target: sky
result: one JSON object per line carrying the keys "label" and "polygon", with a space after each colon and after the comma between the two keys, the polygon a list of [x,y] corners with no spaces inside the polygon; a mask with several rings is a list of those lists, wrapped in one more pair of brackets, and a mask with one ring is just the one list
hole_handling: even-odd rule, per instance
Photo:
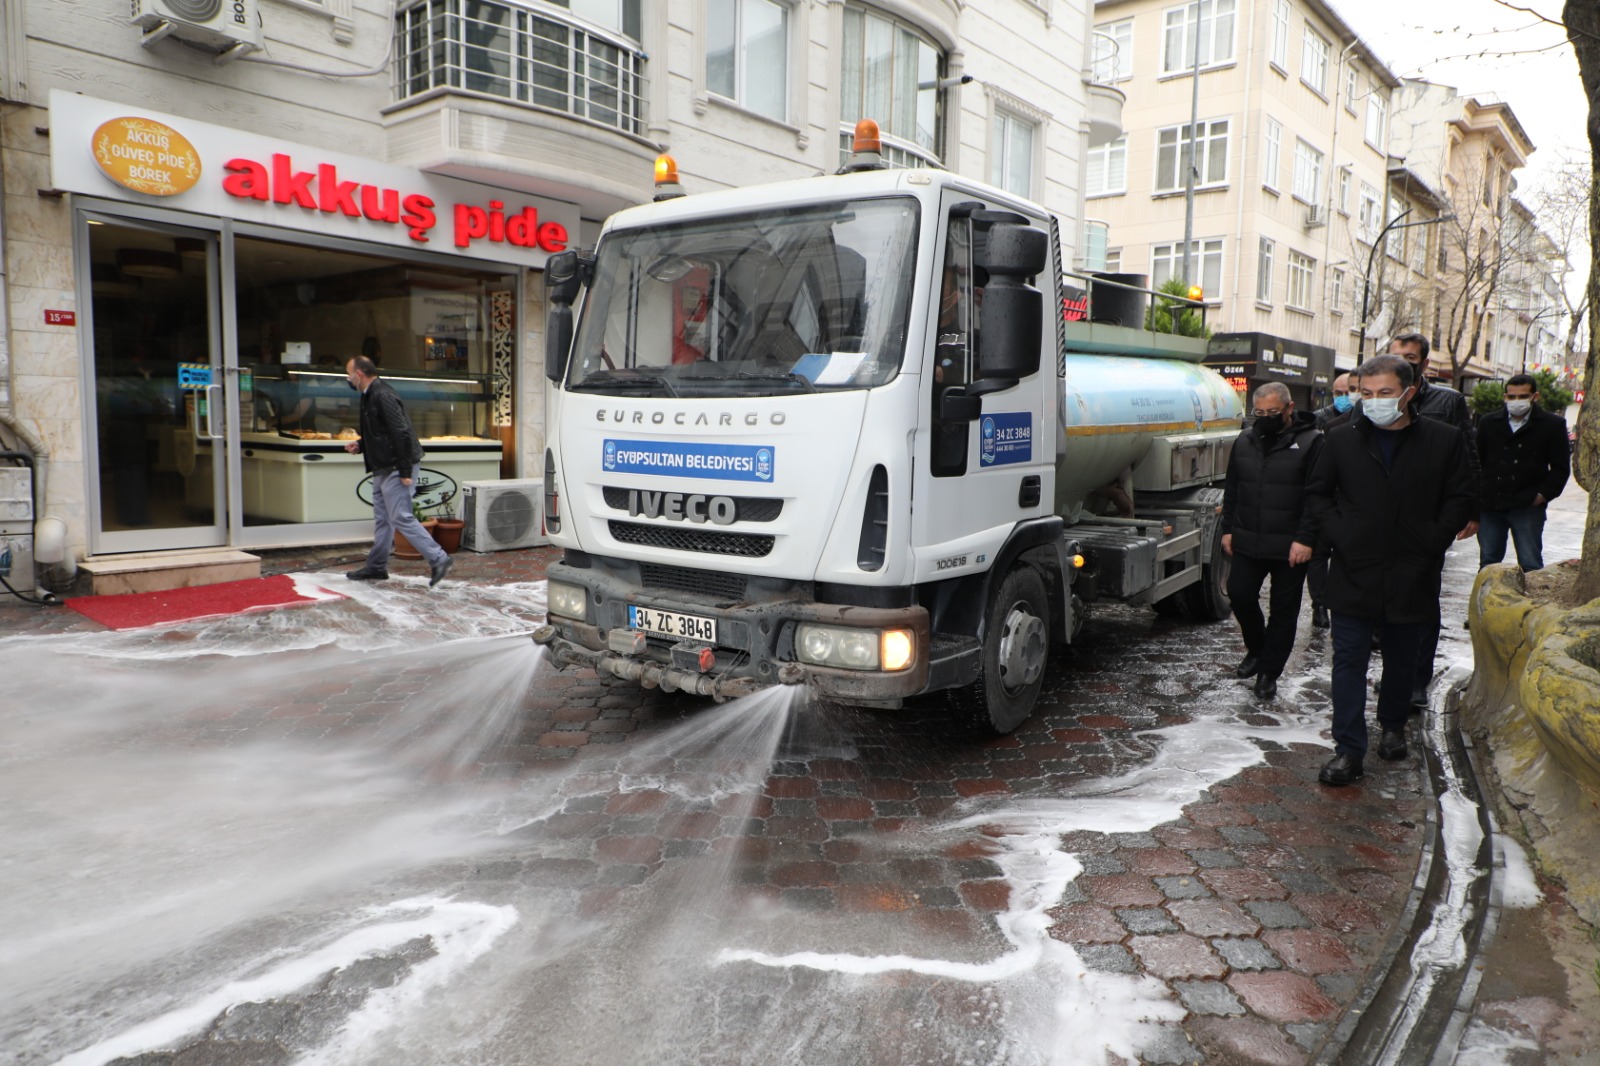
{"label": "sky", "polygon": [[[1496,98],[1509,104],[1537,148],[1519,182],[1523,190],[1535,186],[1564,159],[1587,159],[1584,97],[1573,52],[1560,28],[1492,0],[1332,0],[1332,6],[1398,77],[1418,77],[1456,87],[1463,95]],[[1561,0],[1509,0],[1554,19],[1560,19]]]}

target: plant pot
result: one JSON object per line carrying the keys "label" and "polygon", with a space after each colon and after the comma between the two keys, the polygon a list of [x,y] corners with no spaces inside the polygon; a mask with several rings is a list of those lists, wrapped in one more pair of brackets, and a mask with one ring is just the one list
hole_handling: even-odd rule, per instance
{"label": "plant pot", "polygon": [[[423,558],[422,553],[414,548],[401,532],[395,531],[392,554],[402,559],[419,560]],[[437,524],[437,519],[427,519],[420,524],[432,535]]]}
{"label": "plant pot", "polygon": [[462,536],[465,524],[464,520],[452,518],[437,519],[431,534],[439,545],[449,554],[456,554],[460,549]]}

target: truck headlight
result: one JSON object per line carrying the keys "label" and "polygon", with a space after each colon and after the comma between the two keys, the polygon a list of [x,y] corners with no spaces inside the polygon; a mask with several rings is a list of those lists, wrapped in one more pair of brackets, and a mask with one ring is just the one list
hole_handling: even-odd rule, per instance
{"label": "truck headlight", "polygon": [[583,587],[562,582],[550,581],[547,586],[547,614],[583,620],[587,618],[588,591]]}
{"label": "truck headlight", "polygon": [[803,623],[796,628],[796,658],[812,664],[846,669],[898,671],[908,668],[914,659],[914,634],[908,629],[877,630]]}

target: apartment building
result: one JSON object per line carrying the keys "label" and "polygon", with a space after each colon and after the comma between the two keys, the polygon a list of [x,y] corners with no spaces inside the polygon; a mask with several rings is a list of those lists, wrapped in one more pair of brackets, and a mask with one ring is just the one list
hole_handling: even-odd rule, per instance
{"label": "apartment building", "polygon": [[538,476],[543,470],[542,267],[552,252],[591,244],[608,214],[652,196],[652,160],[665,148],[675,154],[687,192],[833,172],[857,118],[877,118],[898,165],[940,165],[1042,202],[1060,215],[1069,249],[1078,239],[1086,140],[1115,137],[1122,94],[1083,78],[1092,21],[1087,0],[845,0],[133,0],[62,0],[0,0],[0,257],[0,446],[32,452],[44,490],[40,511],[64,522],[71,555],[347,541],[370,536],[370,508],[335,474],[352,408],[339,368],[365,351],[403,391],[435,466],[454,481]]}
{"label": "apartment building", "polygon": [[[1331,348],[1341,369],[1354,366],[1367,253],[1384,222],[1388,183],[1387,150],[1392,93],[1400,82],[1328,4],[1311,0],[1098,0],[1093,11],[1099,51],[1096,79],[1111,80],[1127,93],[1123,137],[1088,152],[1087,213],[1108,223],[1106,269],[1147,275],[1154,286],[1183,272],[1187,164],[1195,159],[1190,281],[1204,287],[1212,329]],[[1254,375],[1251,380],[1281,380],[1282,370]]]}

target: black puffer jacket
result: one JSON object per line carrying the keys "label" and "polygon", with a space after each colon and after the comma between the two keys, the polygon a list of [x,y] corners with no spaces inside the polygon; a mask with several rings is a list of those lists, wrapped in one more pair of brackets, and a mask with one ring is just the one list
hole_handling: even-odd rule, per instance
{"label": "black puffer jacket", "polygon": [[402,401],[394,389],[381,379],[377,379],[362,393],[360,407],[361,450],[367,471],[377,474],[398,470],[402,476],[410,476],[411,468],[421,461],[424,451],[412,427]]}
{"label": "black puffer jacket", "polygon": [[1565,418],[1537,407],[1530,410],[1528,423],[1518,433],[1512,433],[1507,410],[1503,407],[1480,418],[1477,431],[1477,450],[1482,463],[1484,509],[1499,511],[1531,506],[1536,495],[1543,495],[1547,503],[1561,494],[1570,475],[1570,448]]}
{"label": "black puffer jacket", "polygon": [[[1380,430],[1360,414],[1347,425],[1329,432],[1306,489],[1307,511],[1317,536],[1332,549],[1332,563],[1323,603],[1334,612],[1375,621],[1422,622],[1436,616],[1444,555],[1454,538],[1477,509],[1478,489],[1463,432],[1428,418],[1414,419],[1401,430]],[[1393,432],[1398,438],[1393,467],[1386,470],[1376,434]]]}
{"label": "black puffer jacket", "polygon": [[1419,383],[1413,403],[1414,412],[1425,417],[1471,431],[1471,422],[1468,404],[1463,394],[1451,387],[1437,384],[1424,377]]}
{"label": "black puffer jacket", "polygon": [[1316,427],[1316,416],[1310,412],[1297,412],[1285,430],[1272,437],[1261,437],[1253,427],[1242,432],[1233,445],[1225,480],[1221,532],[1232,535],[1233,553],[1264,559],[1287,559],[1293,541],[1314,545],[1304,507],[1304,488],[1323,443],[1323,435]]}

